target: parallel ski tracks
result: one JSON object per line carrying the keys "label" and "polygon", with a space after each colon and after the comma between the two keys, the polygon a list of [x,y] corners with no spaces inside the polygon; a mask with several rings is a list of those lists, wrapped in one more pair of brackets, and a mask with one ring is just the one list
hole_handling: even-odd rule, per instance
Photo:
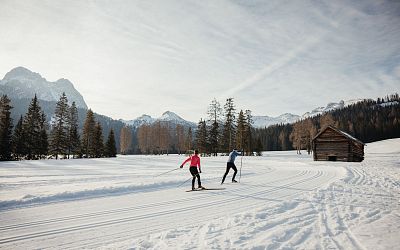
{"label": "parallel ski tracks", "polygon": [[[268,182],[256,183],[249,185],[244,184],[219,193],[215,193],[207,192],[206,194],[196,195],[196,203],[179,208],[167,209],[171,205],[184,204],[193,200],[193,197],[186,197],[174,200],[158,202],[142,205],[115,209],[71,216],[68,216],[45,220],[9,225],[0,227],[0,234],[9,231],[13,231],[17,232],[21,229],[27,229],[40,226],[56,224],[54,229],[5,237],[0,239],[0,248],[4,244],[28,240],[43,237],[54,236],[62,234],[102,227],[149,219],[176,214],[182,214],[216,206],[225,206],[229,203],[237,202],[240,193],[248,191],[243,195],[247,197],[249,204],[242,206],[242,211],[267,202],[273,202],[280,199],[293,196],[306,191],[303,189],[293,190],[294,186],[308,183],[309,188],[314,188],[326,182],[336,176],[328,176],[327,179],[321,177],[328,174],[321,170],[316,171],[302,170],[293,175]],[[60,224],[76,220],[77,221],[88,219],[100,219],[104,216],[112,214],[113,215],[127,213],[132,214],[137,210],[150,209],[155,208],[168,207],[166,209],[141,215],[127,216],[120,218],[104,220],[72,226],[62,227],[56,227]],[[169,229],[168,225],[159,224],[157,228],[151,228],[147,230],[145,228],[138,228],[134,230],[126,230],[122,236],[120,233],[100,236],[101,238],[108,237],[123,239],[129,239],[132,235],[137,236],[144,235],[150,232],[155,232]],[[213,218],[221,216],[221,211],[217,210],[213,213],[207,212],[207,218]],[[81,241],[79,242],[87,246],[100,243],[93,243],[94,238],[91,238],[87,244]],[[230,198],[216,199],[223,195],[232,194]],[[191,223],[201,222],[204,218],[191,220]],[[272,186],[272,184],[286,182],[284,185]],[[275,193],[278,193],[274,197],[270,197]],[[282,191],[282,195],[279,195],[279,191]],[[287,193],[290,188],[292,192]],[[70,245],[71,244],[66,243],[64,246]],[[214,200],[209,200],[214,196]],[[262,174],[268,174],[269,172]],[[212,211],[212,209],[207,210]]]}
{"label": "parallel ski tracks", "polygon": [[[102,216],[112,214],[121,213],[132,212],[136,210],[146,209],[150,209],[154,207],[167,206],[173,204],[183,203],[188,201],[192,201],[194,197],[190,196],[190,197],[167,201],[157,202],[144,205],[135,206],[115,209],[98,212],[81,214],[81,215],[68,216],[51,219],[31,222],[11,225],[5,226],[0,226],[0,233],[3,231],[15,229],[20,229],[25,227],[36,226],[46,224],[62,222],[66,222],[70,220],[86,219],[89,218]],[[271,184],[302,176],[306,174],[306,170],[296,174],[292,176],[275,180],[266,184]],[[207,199],[207,197],[203,197],[199,198],[197,196],[196,200],[203,199]],[[270,173],[274,171],[270,171],[265,173]],[[239,188],[234,190],[240,190]]]}

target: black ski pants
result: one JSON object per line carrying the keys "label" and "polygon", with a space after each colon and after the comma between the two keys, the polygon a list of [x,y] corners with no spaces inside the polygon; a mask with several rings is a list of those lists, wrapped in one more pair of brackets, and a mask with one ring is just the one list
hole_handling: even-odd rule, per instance
{"label": "black ski pants", "polygon": [[227,164],[226,171],[224,175],[221,183],[224,183],[225,179],[231,168],[234,170],[234,175],[233,173],[232,181],[235,180],[235,177],[237,173],[237,169],[234,163],[230,162],[227,162]]}
{"label": "black ski pants", "polygon": [[201,186],[200,173],[199,175],[198,168],[195,166],[191,166],[189,169],[192,176],[193,176],[192,183],[192,188],[193,190],[195,186],[195,182],[197,176],[198,183],[198,187],[200,188]]}

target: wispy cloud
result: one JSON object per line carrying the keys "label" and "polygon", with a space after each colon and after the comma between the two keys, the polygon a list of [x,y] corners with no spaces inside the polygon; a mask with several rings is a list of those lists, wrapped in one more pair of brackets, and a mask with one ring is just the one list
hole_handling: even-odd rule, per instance
{"label": "wispy cloud", "polygon": [[41,73],[51,81],[61,77],[69,78],[84,96],[89,105],[98,112],[118,118],[131,119],[144,113],[157,116],[167,109],[172,110],[188,119],[197,120],[204,116],[208,103],[216,96],[222,102],[229,96],[235,97],[238,108],[251,108],[254,114],[267,115],[278,115],[285,112],[301,113],[330,101],[363,97],[373,97],[400,90],[400,2],[367,0],[363,1],[327,1],[302,0],[283,3],[279,0],[251,2],[245,1],[180,1],[176,0],[156,1],[69,1],[65,0],[36,2],[3,0],[1,5],[0,26],[0,76],[12,68],[21,65]]}
{"label": "wispy cloud", "polygon": [[243,81],[229,89],[220,96],[220,100],[235,95],[239,92],[252,86],[256,83],[261,81],[268,77],[272,73],[291,63],[293,60],[298,58],[302,54],[307,51],[311,49],[316,44],[321,41],[323,35],[317,37],[312,37],[306,40],[302,43],[293,48],[293,50],[289,51],[265,66],[260,70],[256,72],[249,77]]}

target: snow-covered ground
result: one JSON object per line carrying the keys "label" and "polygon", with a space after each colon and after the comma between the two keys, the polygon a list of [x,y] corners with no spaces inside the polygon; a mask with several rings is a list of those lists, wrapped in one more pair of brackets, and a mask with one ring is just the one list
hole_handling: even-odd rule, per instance
{"label": "snow-covered ground", "polygon": [[[194,192],[184,192],[190,188],[190,182],[180,185],[190,177],[186,167],[160,176],[155,175],[178,167],[185,157],[176,155],[164,156],[121,156],[114,159],[50,160],[0,163],[0,249],[70,248],[165,249],[357,249],[400,249],[400,138],[368,144],[366,148],[366,160],[361,163],[315,162],[306,154],[298,156],[293,152],[266,152],[263,157],[243,157],[241,183],[235,184],[227,182],[222,190]],[[225,157],[202,158],[202,180],[205,187],[222,187],[219,183],[225,169]],[[240,168],[240,157],[236,163]]]}

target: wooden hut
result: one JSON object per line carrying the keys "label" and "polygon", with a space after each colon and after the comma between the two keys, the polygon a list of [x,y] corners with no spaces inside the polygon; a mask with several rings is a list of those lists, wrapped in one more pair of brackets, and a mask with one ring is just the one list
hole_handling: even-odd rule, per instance
{"label": "wooden hut", "polygon": [[364,143],[348,134],[332,126],[328,126],[323,129],[313,138],[312,142],[313,152],[313,156],[315,161],[334,161],[357,162],[361,162],[364,158]]}

